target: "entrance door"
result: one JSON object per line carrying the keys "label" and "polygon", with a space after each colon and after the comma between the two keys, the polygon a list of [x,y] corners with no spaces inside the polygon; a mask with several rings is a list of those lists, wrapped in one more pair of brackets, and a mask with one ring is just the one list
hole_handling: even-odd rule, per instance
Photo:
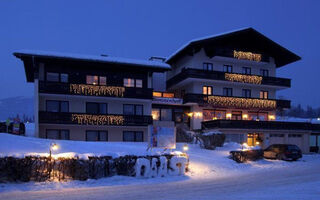
{"label": "entrance door", "polygon": [[260,145],[261,141],[261,134],[257,133],[248,133],[247,136],[247,142],[248,146],[255,146]]}

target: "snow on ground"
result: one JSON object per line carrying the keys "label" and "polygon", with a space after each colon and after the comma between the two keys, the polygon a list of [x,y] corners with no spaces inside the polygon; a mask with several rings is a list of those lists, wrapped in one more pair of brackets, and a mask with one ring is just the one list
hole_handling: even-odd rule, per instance
{"label": "snow on ground", "polygon": [[[163,178],[156,178],[142,179],[130,177],[118,176],[96,180],[60,182],[50,182],[36,183],[32,182],[19,184],[15,183],[5,184],[0,184],[0,192],[23,191],[52,190],[70,188],[91,188],[109,186],[114,186],[169,183],[178,183],[194,181],[199,182],[203,181],[216,180],[249,175],[256,174],[272,173],[279,170],[294,169],[303,171],[307,167],[320,166],[320,157],[318,154],[310,155],[304,155],[302,159],[296,162],[289,162],[274,160],[262,160],[240,164],[228,158],[230,150],[235,150],[240,148],[239,144],[233,143],[229,143],[213,151],[201,149],[197,144],[189,145],[188,153],[190,161],[190,171],[184,176],[170,176]],[[0,133],[0,153],[3,155],[15,155],[20,157],[30,153],[48,153],[50,143],[55,142],[60,146],[59,150],[55,153],[65,154],[71,152],[75,155],[85,155],[89,154],[118,156],[131,154],[144,155],[160,153],[161,149],[156,149],[152,151],[146,151],[147,147],[147,143],[108,142],[94,142],[53,140],[11,135],[10,134]],[[182,151],[184,143],[177,143],[177,150]]]}

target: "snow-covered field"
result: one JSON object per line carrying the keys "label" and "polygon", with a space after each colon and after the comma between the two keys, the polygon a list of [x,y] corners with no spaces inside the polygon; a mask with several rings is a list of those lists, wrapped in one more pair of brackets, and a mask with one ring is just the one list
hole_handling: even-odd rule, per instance
{"label": "snow-covered field", "polygon": [[[214,151],[200,149],[198,145],[189,145],[188,153],[190,158],[190,171],[184,176],[178,176],[159,178],[140,179],[138,178],[118,176],[96,180],[60,182],[28,183],[20,183],[0,184],[0,199],[30,199],[34,198],[45,199],[54,199],[56,189],[61,193],[65,192],[65,196],[59,198],[76,199],[89,196],[77,196],[79,191],[86,191],[86,195],[97,193],[102,196],[91,196],[96,199],[103,198],[105,193],[112,193],[112,191],[133,191],[137,198],[142,195],[149,196],[143,191],[147,188],[151,188],[147,193],[152,192],[158,193],[162,190],[176,190],[181,192],[181,187],[186,187],[186,195],[197,188],[202,191],[203,199],[212,199],[215,190],[216,196],[222,195],[222,200],[224,190],[235,193],[230,193],[230,199],[238,199],[239,195],[244,198],[253,195],[260,198],[260,194],[265,194],[265,197],[272,197],[273,185],[274,183],[281,192],[289,191],[282,194],[291,195],[290,197],[300,197],[306,192],[309,199],[320,196],[320,155],[306,155],[300,160],[296,162],[289,162],[274,160],[262,160],[255,162],[250,162],[243,164],[239,164],[228,158],[229,151],[239,148],[238,144],[230,143]],[[89,154],[118,156],[130,154],[145,155],[158,153],[163,150],[157,149],[150,151],[146,151],[148,143],[99,142],[57,141],[28,137],[17,136],[0,133],[0,153],[3,155],[15,155],[20,157],[29,153],[47,153],[51,142],[56,142],[60,147],[55,154],[68,154],[84,156]],[[172,198],[164,198],[166,192],[163,191],[163,198],[157,197],[159,199],[174,199],[180,197],[180,199],[194,199],[189,196],[181,196],[185,193],[178,194],[171,191]],[[125,192],[123,197],[118,193],[113,196],[121,199],[125,199],[131,196]],[[250,190],[244,186],[247,184],[252,187],[259,186],[260,190]],[[179,143],[176,150],[181,151],[184,144]],[[240,193],[233,192],[234,188],[238,188]],[[292,195],[295,191],[302,195]],[[22,195],[27,191],[30,196]],[[271,184],[268,187],[260,184],[267,184]],[[74,196],[69,195],[74,191]],[[221,191],[216,189],[221,187]],[[141,193],[138,192],[140,187]],[[51,193],[52,198],[49,197]]]}

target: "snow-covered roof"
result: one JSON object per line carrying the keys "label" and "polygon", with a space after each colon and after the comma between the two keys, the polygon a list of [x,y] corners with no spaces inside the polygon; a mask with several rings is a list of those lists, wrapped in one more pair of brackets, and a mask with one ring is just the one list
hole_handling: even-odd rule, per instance
{"label": "snow-covered roof", "polygon": [[247,29],[250,27],[244,27],[246,28],[242,28],[229,31],[220,33],[218,34],[207,35],[207,36],[197,38],[193,39],[186,43],[181,47],[178,49],[166,59],[166,62],[175,56],[181,51],[191,44],[191,43],[196,42],[203,40],[204,40],[220,36],[231,33]]}
{"label": "snow-covered roof", "polygon": [[280,67],[299,60],[302,58],[277,43],[268,38],[259,32],[252,28],[243,28],[239,29],[217,34],[203,37],[191,40],[184,45],[167,58],[166,61],[167,63],[172,64],[179,56],[183,55],[199,50],[203,47],[208,57],[213,57],[217,48],[223,48],[224,44],[228,48],[244,49],[246,50],[259,52],[274,58],[276,66]]}
{"label": "snow-covered roof", "polygon": [[44,57],[62,59],[68,59],[79,60],[97,62],[120,64],[138,66],[146,67],[151,68],[155,68],[165,70],[170,70],[171,68],[169,64],[163,62],[152,60],[142,60],[127,58],[115,57],[105,56],[87,55],[71,53],[55,52],[46,51],[30,50],[20,50],[14,52],[14,55],[19,58],[23,56],[33,56]]}

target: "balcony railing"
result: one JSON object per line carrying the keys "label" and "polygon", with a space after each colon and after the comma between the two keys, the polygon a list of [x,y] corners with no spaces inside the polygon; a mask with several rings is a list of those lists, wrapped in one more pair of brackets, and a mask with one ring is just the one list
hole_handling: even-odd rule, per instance
{"label": "balcony railing", "polygon": [[146,126],[152,123],[152,117],[144,115],[143,116],[127,115],[112,114],[102,115],[98,115],[82,113],[63,113],[53,112],[39,111],[39,123],[58,124],[67,124],[90,125],[94,125],[101,126],[105,125],[114,126]]}
{"label": "balcony railing", "polygon": [[263,121],[243,120],[213,120],[209,121],[206,121],[202,122],[202,128],[205,129],[224,128],[251,129],[274,129],[279,130],[277,129],[290,130],[312,130],[318,129],[318,131],[320,127],[315,126],[315,124],[313,124],[306,122],[291,122],[269,121]]}
{"label": "balcony railing", "polygon": [[216,80],[229,81],[246,83],[253,84],[271,85],[274,86],[291,87],[291,79],[282,78],[274,77],[270,77],[254,75],[249,75],[233,73],[229,73],[218,71],[210,71],[206,70],[196,69],[186,68],[188,69],[183,69],[180,73],[176,75],[167,81],[167,88],[169,88],[178,83],[188,78],[194,78],[207,79]]}
{"label": "balcony railing", "polygon": [[152,94],[153,90],[149,88],[134,88],[114,86],[101,86],[95,85],[77,84],[61,83],[49,82],[45,82],[41,81],[39,84],[39,93],[61,94],[76,95],[93,96],[108,97],[131,98],[148,99],[152,99],[153,95]]}
{"label": "balcony railing", "polygon": [[200,105],[210,105],[214,107],[227,108],[251,109],[268,110],[274,110],[278,108],[290,108],[290,101],[286,100],[261,99],[251,98],[233,97],[219,96],[196,94],[185,94],[183,98],[183,103],[197,103]]}

